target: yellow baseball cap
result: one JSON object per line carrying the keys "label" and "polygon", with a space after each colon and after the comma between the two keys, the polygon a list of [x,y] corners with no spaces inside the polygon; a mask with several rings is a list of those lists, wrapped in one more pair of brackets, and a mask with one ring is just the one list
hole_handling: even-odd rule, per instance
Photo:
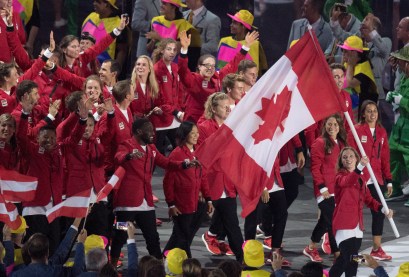
{"label": "yellow baseball cap", "polygon": [[255,240],[248,240],[246,241],[245,241],[242,248],[243,248],[244,260],[245,264],[251,267],[255,267],[256,268],[260,267],[264,265],[264,255],[263,246],[259,241]]}
{"label": "yellow baseball cap", "polygon": [[185,251],[179,248],[175,248],[165,252],[168,268],[173,274],[181,274],[183,273],[182,266],[183,261],[187,259],[187,255]]}
{"label": "yellow baseball cap", "polygon": [[405,262],[401,264],[399,270],[398,275],[395,276],[398,277],[409,277],[409,262]]}
{"label": "yellow baseball cap", "polygon": [[105,249],[106,244],[105,243],[103,236],[92,234],[86,238],[84,245],[84,249],[85,253],[87,253],[92,249],[96,248]]}

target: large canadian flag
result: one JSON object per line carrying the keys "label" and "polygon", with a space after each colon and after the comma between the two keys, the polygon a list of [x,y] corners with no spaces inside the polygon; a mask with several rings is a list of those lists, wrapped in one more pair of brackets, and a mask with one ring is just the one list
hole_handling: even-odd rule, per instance
{"label": "large canadian flag", "polygon": [[8,202],[4,199],[3,195],[0,194],[0,221],[4,222],[5,223],[12,229],[17,229],[20,227],[21,223],[21,219],[18,212],[17,207],[12,203]]}
{"label": "large canadian flag", "polygon": [[37,178],[29,176],[23,175],[17,172],[12,170],[8,170],[4,168],[0,167],[0,189],[5,201],[14,202],[19,202],[30,201],[34,199],[38,183]]}
{"label": "large canadian flag", "polygon": [[88,189],[88,190],[78,193],[68,198],[62,202],[52,208],[46,212],[46,215],[49,223],[51,223],[55,218],[63,216],[67,217],[76,218],[81,218],[86,217],[90,200],[91,190],[92,189]]}
{"label": "large canadian flag", "polygon": [[120,166],[117,169],[112,176],[105,186],[102,188],[98,194],[95,202],[99,202],[100,201],[109,195],[110,192],[114,189],[118,189],[121,182],[124,176],[125,172],[124,168]]}
{"label": "large canadian flag", "polygon": [[268,70],[239,103],[221,127],[200,146],[196,154],[203,165],[209,170],[223,171],[227,177],[234,183],[239,194],[242,206],[242,216],[245,217],[255,209],[261,194],[266,185],[274,182],[273,166],[278,153],[282,146],[298,133],[314,123],[341,110],[342,100],[314,33],[308,32]]}

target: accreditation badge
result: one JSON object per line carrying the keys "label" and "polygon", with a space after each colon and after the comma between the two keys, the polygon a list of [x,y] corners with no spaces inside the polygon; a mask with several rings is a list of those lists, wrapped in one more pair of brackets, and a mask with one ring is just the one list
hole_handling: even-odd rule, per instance
{"label": "accreditation badge", "polygon": [[362,136],[361,138],[361,142],[364,143],[368,142],[367,141],[367,136]]}

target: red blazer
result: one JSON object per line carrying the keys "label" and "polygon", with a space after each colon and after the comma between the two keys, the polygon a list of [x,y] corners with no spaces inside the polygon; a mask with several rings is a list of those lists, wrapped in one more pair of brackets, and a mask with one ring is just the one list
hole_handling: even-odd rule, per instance
{"label": "red blazer", "polygon": [[218,72],[215,72],[211,79],[207,82],[199,73],[189,72],[187,55],[181,54],[178,59],[179,71],[179,75],[183,84],[188,92],[184,119],[196,123],[204,111],[204,104],[207,99],[212,93],[221,91],[221,83],[224,77],[225,76],[230,73],[234,73],[237,71],[239,62],[244,59],[247,52],[241,49],[232,60]]}
{"label": "red blazer", "polygon": [[[94,188],[95,192],[99,192],[105,184],[104,161],[104,149],[103,142],[97,135],[96,129],[89,139],[79,138],[79,141],[69,141],[69,143],[63,143],[62,147],[66,162],[67,171],[66,194],[68,197],[87,189]],[[112,125],[114,120],[108,120],[108,124]],[[85,123],[82,132],[82,134],[85,130]],[[64,130],[58,129],[61,131],[65,132]],[[113,126],[108,127],[113,128]]]}
{"label": "red blazer", "polygon": [[289,159],[291,163],[297,163],[296,159],[295,154],[303,151],[302,144],[301,139],[300,141],[299,135],[296,135],[281,148],[279,153],[280,161],[280,166],[283,166],[287,164],[287,163]]}
{"label": "red blazer", "polygon": [[17,102],[14,91],[16,89],[13,87],[9,96],[6,92],[1,89],[0,90],[0,114],[7,113],[12,113],[16,106],[17,106]]}
{"label": "red blazer", "polygon": [[[355,125],[356,130],[359,138],[365,151],[366,155],[369,157],[372,168],[379,185],[384,185],[386,181],[386,183],[392,183],[392,176],[390,170],[390,153],[387,134],[386,130],[382,126],[378,125],[375,129],[375,135],[373,138],[368,124],[364,123]],[[348,144],[355,148],[359,152],[357,145],[355,141],[351,132],[348,135]],[[365,167],[365,173],[367,170]]]}
{"label": "red blazer", "polygon": [[342,149],[345,145],[340,143],[336,143],[331,139],[334,146],[329,154],[325,154],[324,144],[324,140],[321,136],[314,141],[311,147],[311,172],[313,179],[314,191],[315,197],[319,197],[321,195],[320,190],[325,187],[327,188],[330,194],[334,194],[335,190],[335,186],[336,166],[339,154]]}
{"label": "red blazer", "polygon": [[3,167],[10,170],[18,170],[19,156],[19,149],[16,144],[14,147],[10,144],[6,143],[4,140],[0,139],[0,167]]}
{"label": "red blazer", "polygon": [[[206,171],[208,179],[209,186],[210,192],[210,196],[212,200],[219,200],[224,190],[228,197],[235,198],[237,194],[236,190],[233,183],[230,180],[223,172],[216,170],[213,168]],[[198,144],[200,144],[206,140],[209,136],[216,132],[219,127],[218,123],[213,119],[209,119],[203,121],[198,127],[199,131],[199,135]]]}
{"label": "red blazer", "polygon": [[76,71],[77,75],[86,78],[92,74],[96,74],[95,70],[98,70],[97,66],[99,65],[97,58],[98,55],[105,51],[106,48],[115,40],[116,36],[112,33],[107,34],[94,45],[83,52],[81,52],[78,58],[75,63],[77,67]]}
{"label": "red blazer", "polygon": [[114,40],[117,37],[112,33],[107,34],[93,46],[80,53],[79,57],[76,59],[70,68],[67,64],[64,69],[72,73],[85,78],[93,74],[96,74],[96,72],[92,72],[88,65],[92,62],[96,60],[98,55],[105,51],[105,50]]}
{"label": "red blazer", "polygon": [[181,109],[180,104],[180,98],[183,96],[180,93],[178,69],[178,65],[175,63],[171,63],[171,68],[172,72],[171,74],[161,58],[154,66],[155,75],[159,86],[159,97],[154,102],[154,106],[158,106],[162,109],[163,113],[162,115],[152,115],[151,120],[153,124],[156,128],[161,127],[167,127],[172,124],[173,119]]}
{"label": "red blazer", "polygon": [[[153,201],[151,181],[153,172],[155,165],[159,166],[166,169],[174,169],[181,168],[183,162],[175,162],[164,156],[157,150],[154,144],[146,145],[147,152],[143,149],[133,136],[132,138],[125,141],[120,144],[115,155],[115,162],[124,168],[126,173],[119,187],[119,189],[114,191],[113,207],[137,207],[141,205],[144,199],[146,199],[148,206],[153,207]],[[144,153],[143,158],[128,160],[127,158],[127,154],[132,153],[134,149]]]}
{"label": "red blazer", "polygon": [[[58,145],[54,150],[47,152],[35,142],[29,141],[26,135],[28,126],[27,115],[22,114],[19,128],[17,134],[18,140],[22,153],[27,159],[29,163],[27,175],[39,178],[38,179],[38,184],[34,200],[28,202],[24,202],[23,206],[27,207],[34,206],[44,206],[48,204],[52,198],[54,206],[62,201],[63,177],[63,159],[61,149]],[[74,129],[71,137],[66,140],[75,140],[75,137],[83,135],[79,132],[80,125],[79,127]]]}
{"label": "red blazer", "polygon": [[[6,63],[10,63],[12,60],[13,55],[12,50],[13,49],[9,43],[7,37],[7,26],[3,19],[0,22],[0,60]],[[12,21],[13,21],[14,30],[16,30],[16,36],[20,41],[21,44],[25,44],[26,40],[25,31],[22,21],[18,12],[13,12],[13,17]]]}
{"label": "red blazer", "polygon": [[[120,143],[132,138],[132,128],[133,120],[131,112],[129,107],[127,111],[129,122],[128,122],[123,114],[120,110],[116,104],[114,106],[115,111],[113,115],[109,115],[106,113],[102,116],[98,124],[99,124],[98,132],[100,137],[106,138],[107,142],[105,146],[105,170],[110,171],[114,170],[114,160],[115,154]],[[114,127],[111,128],[108,122],[110,116],[114,117],[111,119],[114,120],[113,124]]]}
{"label": "red blazer", "polygon": [[151,90],[148,84],[146,86],[146,95],[143,91],[141,86],[139,82],[137,82],[137,85],[135,91],[134,99],[131,103],[129,107],[133,116],[137,118],[141,118],[148,114],[155,106],[154,105],[154,100],[151,96]]}
{"label": "red blazer", "polygon": [[[196,212],[199,198],[199,191],[202,193],[203,197],[210,200],[209,187],[206,176],[202,168],[192,168],[177,170],[167,170],[163,181],[163,185],[166,201],[169,206],[175,205],[183,214],[190,214]],[[195,159],[194,152],[192,152],[185,146],[175,148],[169,156],[170,160],[180,160],[182,161],[186,159],[191,160]]]}
{"label": "red blazer", "polygon": [[369,176],[358,174],[357,171],[349,172],[343,169],[337,173],[335,181],[335,203],[336,203],[334,212],[332,225],[334,236],[338,230],[345,229],[354,229],[359,224],[360,229],[364,231],[363,218],[363,209],[364,203],[371,209],[378,212],[381,208],[381,204],[374,199],[371,194],[366,185]]}
{"label": "red blazer", "polygon": [[[321,136],[321,130],[323,126],[323,120],[320,121],[315,123],[309,127],[305,129],[306,144],[309,149],[315,140],[315,139]],[[352,109],[352,103],[350,95],[347,91],[343,90],[341,90],[341,97],[345,102],[345,106],[342,108],[347,110],[353,123],[354,123],[354,117]],[[340,115],[344,121],[344,127],[347,133],[351,130],[345,118],[344,114],[343,114],[340,109]]]}
{"label": "red blazer", "polygon": [[[30,139],[35,140],[37,137],[40,128],[48,124],[53,124],[53,120],[52,122],[48,117],[46,117],[40,120],[35,116],[34,115],[34,109],[31,114],[28,117],[28,128],[27,135]],[[16,128],[17,130],[20,123],[22,111],[22,107],[21,103],[19,103],[12,113],[12,115],[14,118],[16,122]]]}

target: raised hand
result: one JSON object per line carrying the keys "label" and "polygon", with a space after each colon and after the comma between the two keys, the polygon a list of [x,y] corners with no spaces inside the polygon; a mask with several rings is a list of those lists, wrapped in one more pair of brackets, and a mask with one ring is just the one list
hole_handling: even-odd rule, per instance
{"label": "raised hand", "polygon": [[84,244],[87,237],[87,233],[86,229],[82,229],[77,238],[77,240],[79,243],[83,243]]}
{"label": "raised hand", "polygon": [[251,45],[257,41],[258,41],[259,37],[259,32],[255,31],[251,31],[253,32],[248,32],[245,37],[245,46],[249,48],[251,47]]}
{"label": "raised hand", "polygon": [[179,33],[179,37],[182,49],[185,51],[187,51],[187,50],[190,45],[191,41],[191,37],[190,33],[189,36],[185,30],[184,30]]}
{"label": "raised hand", "polygon": [[27,93],[25,93],[22,97],[20,103],[21,103],[23,112],[29,114],[31,113],[34,106],[34,104],[29,94]]}
{"label": "raised hand", "polygon": [[114,111],[113,102],[112,104],[112,100],[111,98],[108,98],[104,99],[104,107],[106,111],[110,113]]}
{"label": "raised hand", "polygon": [[119,31],[123,31],[123,30],[129,23],[129,16],[126,14],[122,14],[121,16],[121,20],[119,26],[117,27]]}
{"label": "raised hand", "polygon": [[61,100],[59,99],[55,100],[54,102],[50,101],[49,111],[49,115],[50,113],[54,118],[57,114],[61,103]]}
{"label": "raised hand", "polygon": [[80,99],[82,100],[78,101],[78,113],[81,119],[87,119],[88,115],[87,103],[86,102],[91,100],[87,99]]}
{"label": "raised hand", "polygon": [[49,41],[49,46],[48,48],[50,52],[53,52],[55,49],[55,42],[53,34],[53,31],[50,32]]}
{"label": "raised hand", "polygon": [[128,227],[127,229],[128,239],[135,239],[136,229],[136,228],[132,222],[128,221],[127,223]]}

